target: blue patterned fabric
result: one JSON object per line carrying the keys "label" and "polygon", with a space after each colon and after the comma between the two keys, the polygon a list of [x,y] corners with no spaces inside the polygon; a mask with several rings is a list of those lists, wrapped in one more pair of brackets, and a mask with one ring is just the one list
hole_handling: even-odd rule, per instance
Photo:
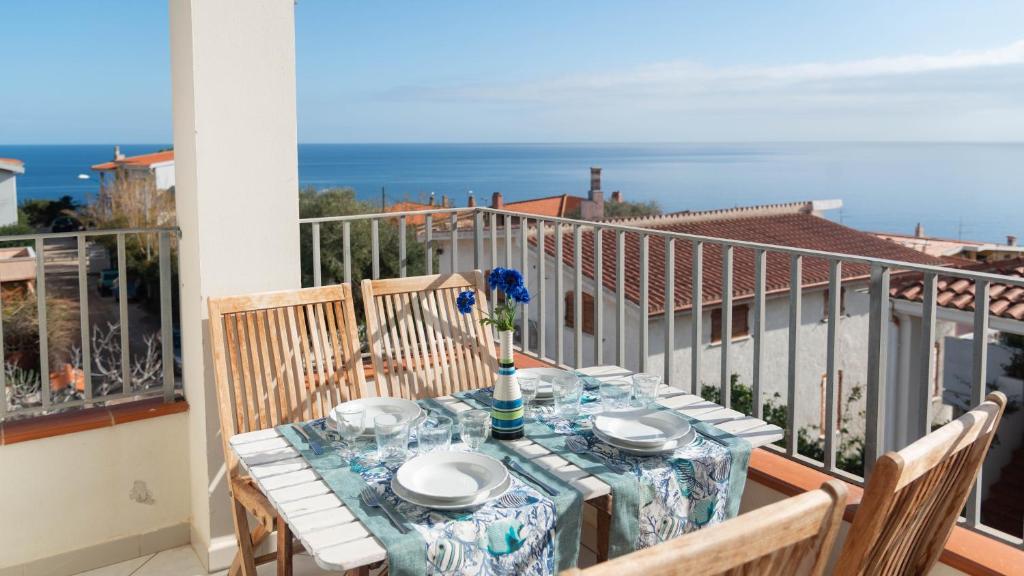
{"label": "blue patterned fabric", "polygon": [[[518,457],[502,443],[491,440],[483,445],[480,451],[498,459],[511,454],[531,472],[559,488],[559,494],[550,498],[513,474],[512,485],[506,497],[472,510],[444,511],[425,508],[401,500],[391,490],[390,481],[398,466],[385,465],[378,461],[373,443],[361,445],[356,457],[344,463],[337,448],[315,456],[289,425],[277,429],[300,452],[322,479],[353,513],[387,549],[389,573],[398,576],[430,574],[489,575],[521,574],[532,575],[550,575],[575,566],[579,545],[579,530],[582,499],[579,492],[538,466]],[[372,486],[408,520],[414,529],[404,536],[378,511],[365,509],[359,499],[359,491],[366,485]],[[440,405],[427,399],[421,403],[426,410],[438,410]]]}

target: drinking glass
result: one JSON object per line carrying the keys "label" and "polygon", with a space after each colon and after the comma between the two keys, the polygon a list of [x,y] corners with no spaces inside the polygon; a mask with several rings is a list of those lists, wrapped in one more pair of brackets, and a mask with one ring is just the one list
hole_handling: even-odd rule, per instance
{"label": "drinking glass", "polygon": [[583,385],[582,380],[573,374],[564,374],[556,377],[552,383],[553,387],[554,407],[556,415],[569,420],[573,420],[578,416],[582,397]]}
{"label": "drinking glass", "polygon": [[403,463],[408,455],[409,433],[409,421],[394,414],[379,414],[374,419],[374,429],[379,461],[387,463]]}
{"label": "drinking glass", "polygon": [[490,411],[479,409],[465,411],[459,414],[459,418],[462,440],[470,450],[477,451],[486,440],[490,432]]}
{"label": "drinking glass", "polygon": [[657,400],[659,388],[661,384],[660,376],[643,373],[633,374],[633,394],[636,404],[642,408],[646,408]]}
{"label": "drinking glass", "polygon": [[633,384],[628,381],[620,379],[602,382],[600,386],[600,390],[602,409],[606,411],[622,410],[628,408],[633,391]]}
{"label": "drinking glass", "polygon": [[342,455],[345,460],[350,461],[354,455],[354,443],[365,428],[365,407],[355,404],[347,404],[336,407],[332,411],[335,422],[335,427],[336,431],[341,437],[344,443],[345,447]]}
{"label": "drinking glass", "polygon": [[521,390],[524,408],[524,416],[529,418],[531,411],[531,406],[537,394],[539,383],[539,377],[532,375],[518,375],[517,379]]}
{"label": "drinking glass", "polygon": [[433,415],[424,419],[417,427],[418,453],[422,454],[436,450],[447,450],[450,448],[452,433],[452,419],[446,416],[440,415]]}

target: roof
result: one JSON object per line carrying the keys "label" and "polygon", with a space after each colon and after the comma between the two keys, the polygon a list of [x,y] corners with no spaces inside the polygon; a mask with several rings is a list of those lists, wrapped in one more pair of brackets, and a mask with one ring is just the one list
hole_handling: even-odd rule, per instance
{"label": "roof", "polygon": [[563,217],[579,211],[583,198],[578,196],[563,194],[561,195],[504,203],[502,209],[519,213],[551,217]]}
{"label": "roof", "polygon": [[24,174],[24,163],[20,160],[9,158],[0,158],[0,171],[3,171],[18,174]]}
{"label": "roof", "polygon": [[[385,212],[401,212],[422,211],[433,210],[439,208],[438,206],[408,201],[398,202],[386,207]],[[410,215],[406,217],[406,222],[410,225],[416,226],[425,225],[425,215]]]}
{"label": "roof", "polygon": [[[670,223],[653,225],[646,228],[719,238],[817,250],[941,266],[942,260],[808,213],[797,212],[749,216],[747,210],[716,211],[717,216],[710,218],[708,213],[691,213],[687,219],[677,214]],[[665,306],[665,243],[657,238],[649,238],[649,314],[663,313]],[[675,247],[675,280],[674,309],[679,311],[692,307],[692,242],[677,241]],[[716,304],[722,301],[722,251],[720,246],[708,243],[703,247],[703,304]],[[735,248],[733,260],[733,300],[752,297],[754,290],[754,255],[751,249]],[[790,257],[785,254],[770,251],[767,255],[766,293],[788,291],[790,284]],[[617,254],[615,231],[605,230],[602,237],[603,283],[607,290],[615,290],[615,266]],[[804,258],[802,279],[804,287],[827,285],[829,274],[828,261],[817,258]],[[627,278],[640,278],[640,236],[635,233],[626,233],[624,265]],[[584,275],[593,279],[593,233],[588,231],[582,234],[582,266]],[[842,269],[843,281],[867,278],[871,272],[867,265],[845,264]],[[564,262],[572,267],[574,240],[571,234],[563,234]],[[639,282],[625,282],[626,296],[631,302],[640,303]],[[554,234],[545,237],[546,253],[554,257]]]}
{"label": "roof", "polygon": [[[936,282],[937,306],[964,311],[975,311],[975,284],[973,280],[961,278],[939,277]],[[991,315],[1012,320],[1024,320],[1024,287],[1010,285],[1003,283],[991,282],[989,286],[989,310]],[[963,269],[979,272],[986,272],[1019,278],[1024,278],[1024,258],[964,266]],[[916,274],[892,289],[892,297],[915,302],[924,302],[923,275]]]}
{"label": "roof", "polygon": [[157,164],[174,161],[174,151],[172,150],[158,152],[133,156],[91,166],[91,169],[95,171],[108,171],[117,169],[119,166],[130,167],[149,167]]}

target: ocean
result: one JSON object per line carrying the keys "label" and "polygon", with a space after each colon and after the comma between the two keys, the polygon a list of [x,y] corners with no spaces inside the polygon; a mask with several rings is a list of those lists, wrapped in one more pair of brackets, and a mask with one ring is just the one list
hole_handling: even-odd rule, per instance
{"label": "ocean", "polygon": [[[452,197],[458,205],[465,205],[468,191],[473,190],[481,204],[489,204],[492,192],[501,191],[506,201],[566,193],[585,195],[589,185],[589,166],[602,166],[605,193],[620,190],[626,200],[655,201],[666,211],[714,209],[742,205],[821,199],[842,199],[844,207],[829,214],[832,219],[862,230],[910,233],[920,222],[928,235],[1001,242],[1010,234],[1024,236],[1024,144],[831,143],[737,144],[299,144],[299,176],[302,187],[351,186],[364,199],[380,201],[382,190],[388,201],[425,199],[431,192]],[[95,193],[98,185],[88,166],[111,158],[113,145],[0,146],[0,157],[15,157],[26,162],[26,173],[18,178],[19,199],[55,198],[68,194],[80,201]],[[121,145],[122,151],[130,155],[163,149],[169,144]],[[89,180],[78,180],[78,174],[90,174]]]}

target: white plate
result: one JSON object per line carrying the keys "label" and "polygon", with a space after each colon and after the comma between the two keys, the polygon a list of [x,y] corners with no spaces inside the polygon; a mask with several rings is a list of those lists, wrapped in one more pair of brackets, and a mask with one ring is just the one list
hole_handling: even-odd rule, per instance
{"label": "white plate", "polygon": [[553,380],[557,377],[566,374],[575,374],[570,371],[556,368],[544,367],[538,368],[528,368],[517,370],[517,374],[523,374],[535,376],[539,378],[537,394],[538,399],[553,398]]}
{"label": "white plate", "polygon": [[[410,400],[387,397],[371,397],[354,400],[341,404],[335,408],[351,405],[362,405],[365,410],[364,429],[361,436],[370,437],[374,436],[374,418],[381,414],[393,414],[414,423],[422,414],[422,410],[419,405]],[[336,429],[336,421],[333,408],[328,416],[332,429]]]}
{"label": "white plate", "polygon": [[696,431],[691,428],[690,432],[678,439],[667,442],[662,445],[652,448],[642,448],[634,446],[626,445],[602,434],[599,430],[594,429],[594,434],[601,440],[610,445],[626,453],[641,456],[649,456],[672,452],[693,442],[696,436]]}
{"label": "white plate", "polygon": [[440,510],[459,510],[477,507],[481,506],[503,496],[512,486],[512,478],[507,476],[503,482],[490,492],[484,493],[467,502],[459,502],[455,503],[439,501],[413,494],[404,489],[397,480],[397,477],[392,479],[391,487],[396,496],[405,501],[421,507]]}
{"label": "white plate", "polygon": [[435,501],[450,503],[462,503],[473,500],[481,494],[489,493],[507,479],[508,472],[505,466],[494,458],[475,452],[447,451],[437,451],[418,456],[403,464],[395,474],[395,478],[400,486],[412,495]]}
{"label": "white plate", "polygon": [[654,448],[681,437],[688,433],[691,428],[690,424],[678,414],[665,410],[636,409],[603,414],[595,417],[593,427],[605,435],[623,444],[640,448]]}

